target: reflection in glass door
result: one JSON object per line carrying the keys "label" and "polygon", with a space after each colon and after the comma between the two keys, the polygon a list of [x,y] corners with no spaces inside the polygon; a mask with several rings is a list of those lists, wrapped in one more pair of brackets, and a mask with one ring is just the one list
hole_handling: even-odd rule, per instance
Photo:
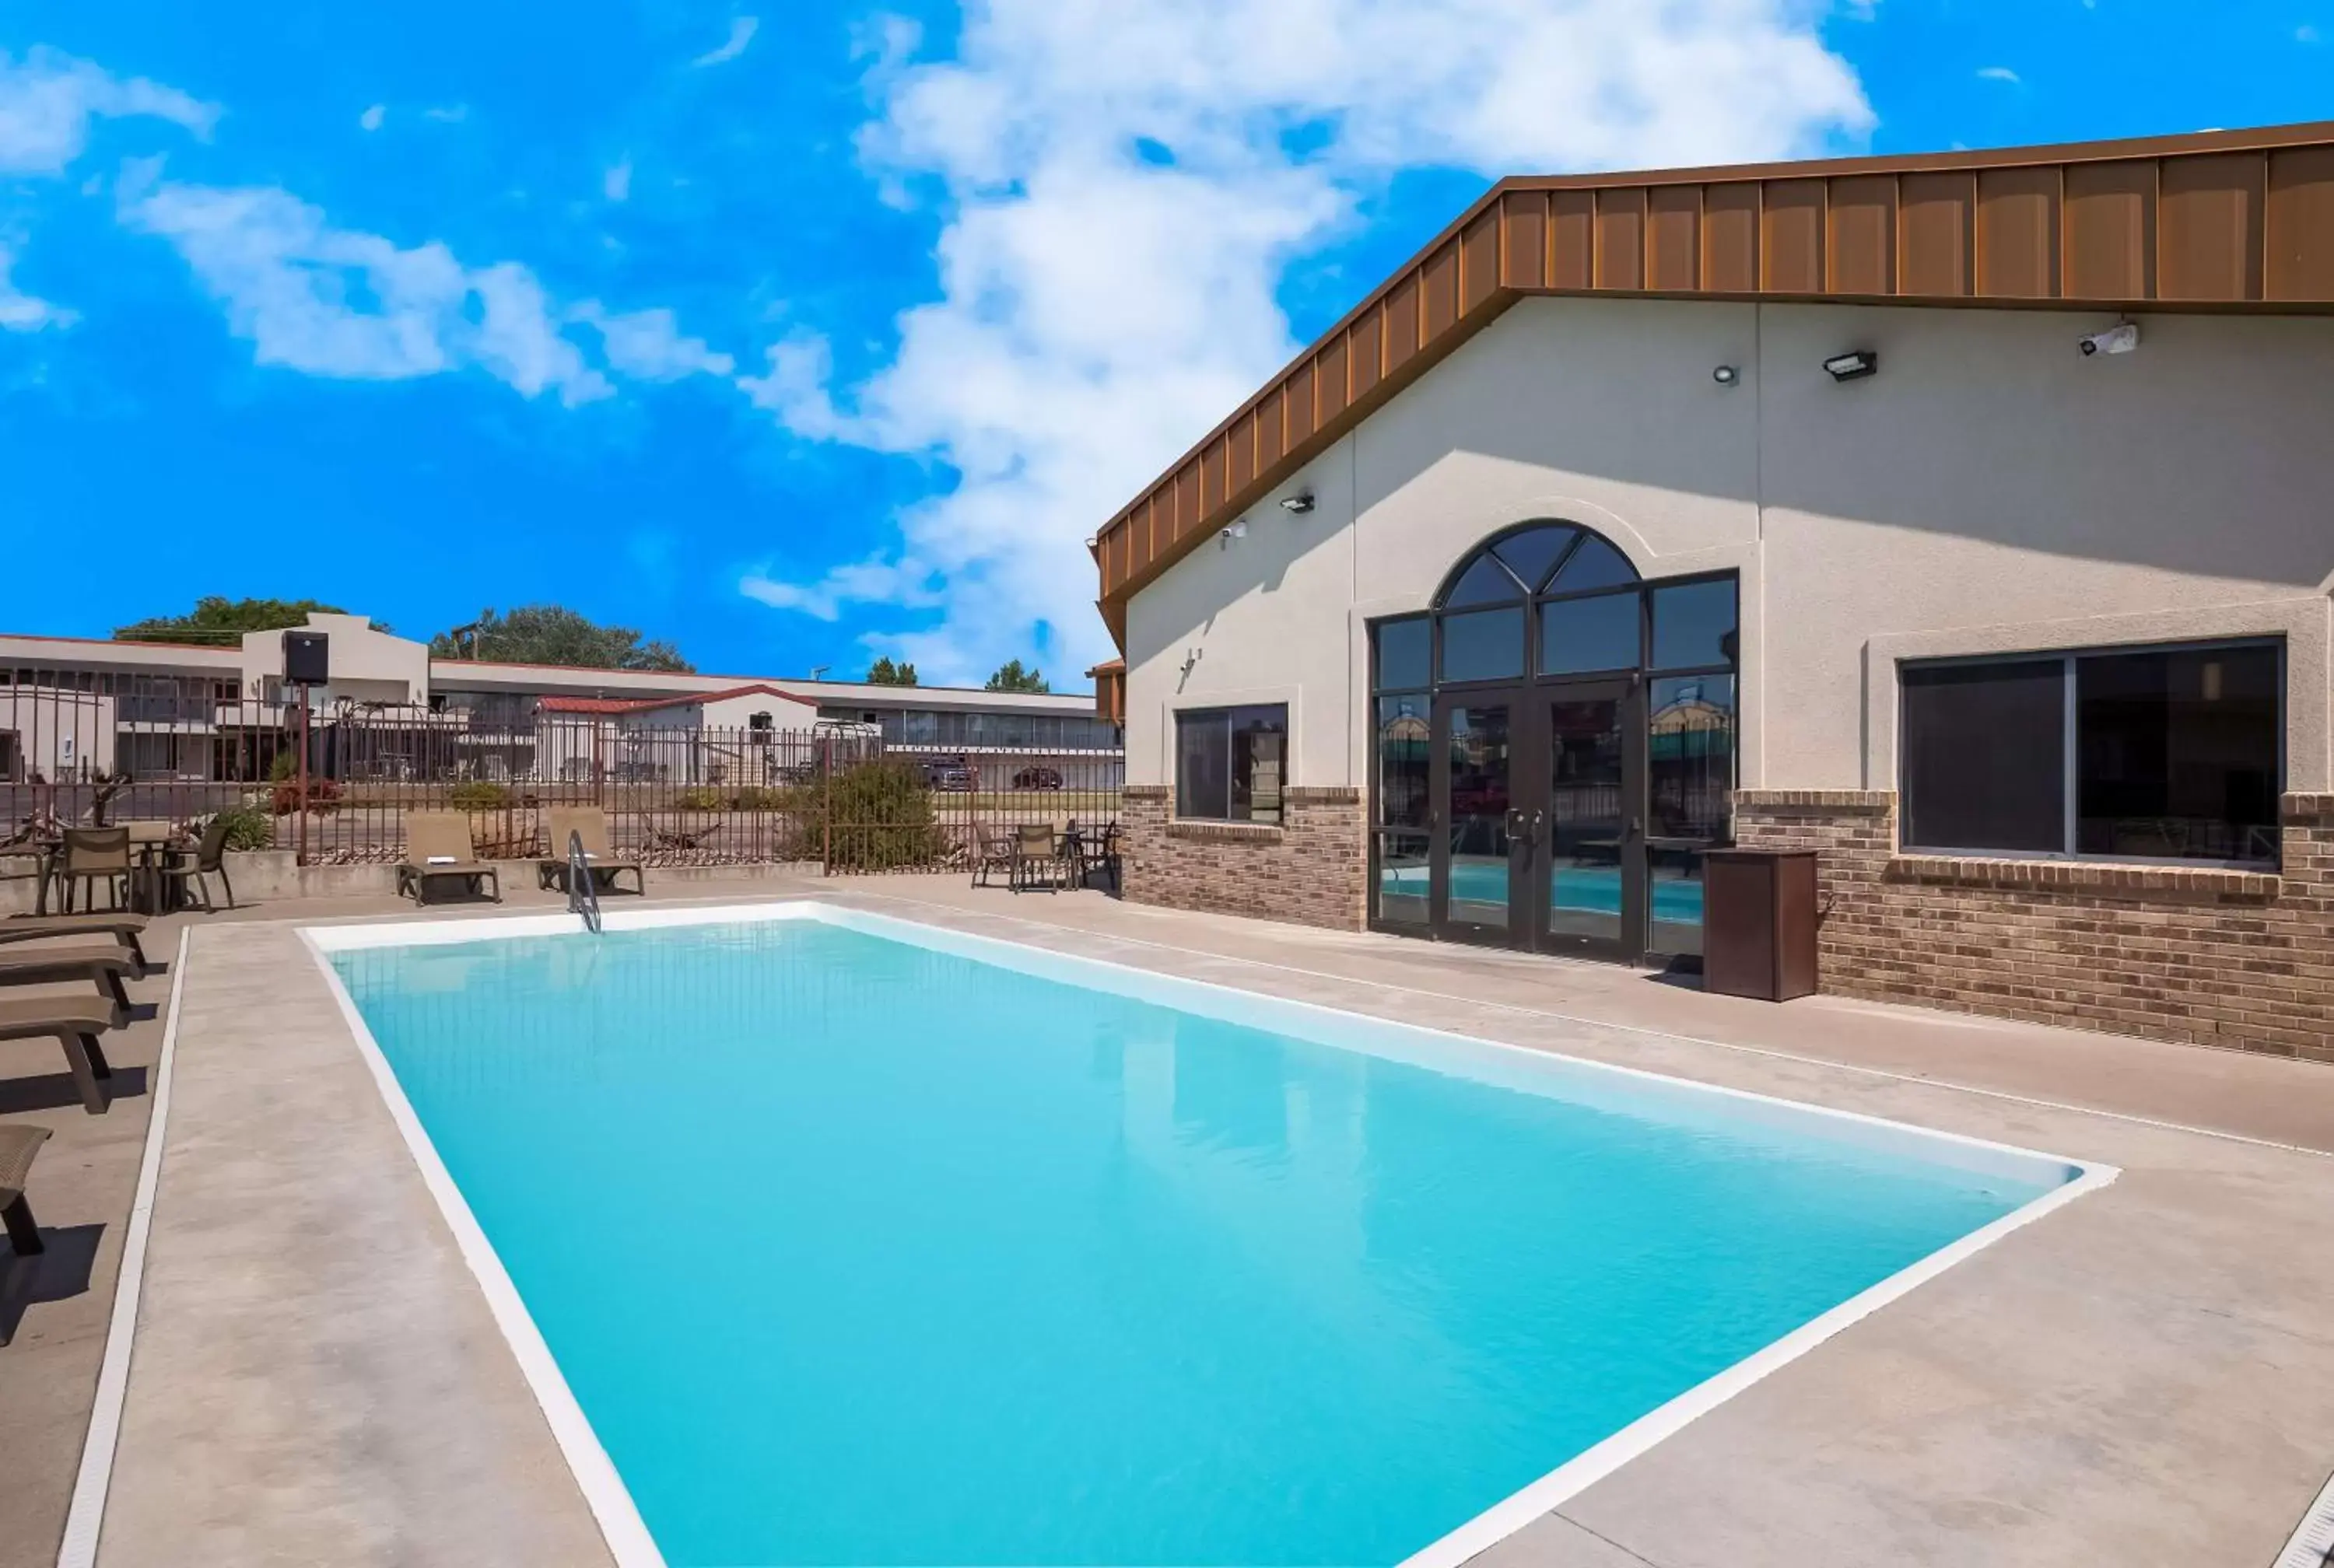
{"label": "reflection in glass door", "polygon": [[1467,698],[1438,706],[1435,730],[1445,765],[1438,773],[1440,834],[1436,845],[1434,925],[1439,934],[1471,940],[1509,944],[1517,930],[1511,916],[1516,890],[1512,863],[1511,815],[1515,802],[1509,702]]}
{"label": "reflection in glass door", "polygon": [[1628,755],[1633,689],[1628,683],[1593,683],[1555,688],[1538,695],[1548,717],[1548,798],[1543,871],[1548,898],[1544,945],[1553,950],[1574,949],[1633,957],[1640,944],[1630,938],[1643,928],[1638,911],[1641,883],[1636,853],[1635,771]]}

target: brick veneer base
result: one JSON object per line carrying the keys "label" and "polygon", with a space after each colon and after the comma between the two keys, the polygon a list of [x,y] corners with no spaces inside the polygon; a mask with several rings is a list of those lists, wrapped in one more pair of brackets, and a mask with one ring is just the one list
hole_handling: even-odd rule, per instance
{"label": "brick veneer base", "polygon": [[1173,821],[1168,787],[1131,785],[1125,789],[1120,813],[1123,894],[1133,901],[1198,911],[1248,916],[1345,929],[1359,929],[1365,923],[1366,884],[1361,792],[1348,788],[1293,788],[1285,792],[1282,826]]}
{"label": "brick veneer base", "polygon": [[1823,991],[2334,1063],[2334,795],[2291,794],[2281,801],[2281,862],[2276,874],[2198,869],[1901,855],[1895,851],[1895,796],[1877,792],[1741,791],[1735,797],[1736,840],[1746,847],[1817,849],[1825,912],[1820,941]]}

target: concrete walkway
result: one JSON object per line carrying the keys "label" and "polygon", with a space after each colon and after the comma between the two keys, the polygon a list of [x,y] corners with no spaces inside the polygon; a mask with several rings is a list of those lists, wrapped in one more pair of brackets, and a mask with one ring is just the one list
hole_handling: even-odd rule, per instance
{"label": "concrete walkway", "polygon": [[[1820,1000],[1779,1008],[1711,997],[1623,970],[1135,909],[1094,895],[975,894],[952,877],[815,882],[806,890],[882,911],[1212,981],[2112,1162],[2127,1175],[1927,1284],[1664,1443],[1478,1561],[1572,1568],[1852,1564],[2268,1563],[2334,1461],[2333,1254],[2322,1245],[2333,1182],[2334,1078],[2321,1066]],[[316,976],[285,927],[205,929],[188,967],[163,1184],[101,1562],[132,1568],[161,1563],[591,1562],[603,1557],[587,1510]],[[0,1401],[10,1399],[13,1349],[0,1352]]]}

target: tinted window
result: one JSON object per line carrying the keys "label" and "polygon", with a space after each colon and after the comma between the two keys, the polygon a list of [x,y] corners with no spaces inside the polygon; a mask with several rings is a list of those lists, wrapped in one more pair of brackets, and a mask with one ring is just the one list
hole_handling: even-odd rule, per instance
{"label": "tinted window", "polygon": [[2274,859],[2278,851],[2280,659],[2274,648],[2257,647],[2087,656],[2077,660],[2078,742],[2078,850],[2083,853],[2143,858],[2186,858],[2227,861]]}
{"label": "tinted window", "polygon": [[1541,674],[1568,674],[1636,668],[1640,653],[1640,594],[1632,592],[1582,599],[1559,601],[1541,606]]}
{"label": "tinted window", "polygon": [[1905,668],[1902,670],[1904,840],[1909,848],[2056,852],[2065,843],[2065,660],[2054,659]]}
{"label": "tinted window", "polygon": [[1377,685],[1382,688],[1425,688],[1431,681],[1432,620],[1425,617],[1378,623],[1375,631],[1377,645]]}
{"label": "tinted window", "polygon": [[1568,525],[1555,525],[1527,530],[1500,542],[1493,552],[1512,570],[1524,584],[1536,589],[1548,577],[1549,572],[1577,534],[1577,530]]}
{"label": "tinted window", "polygon": [[1548,592],[1560,593],[1583,592],[1635,582],[1638,579],[1635,570],[1614,546],[1599,537],[1585,534],[1548,586]]}
{"label": "tinted window", "polygon": [[1735,724],[1734,679],[1731,675],[1654,678],[1649,688],[1647,777],[1650,814],[1647,831],[1653,837],[1715,840],[1724,835],[1728,794],[1734,779]]}
{"label": "tinted window", "polygon": [[1736,626],[1736,589],[1731,578],[1686,583],[1654,589],[1652,595],[1653,666],[1658,669],[1725,665],[1732,662]]}
{"label": "tinted window", "polygon": [[1286,748],[1287,710],[1283,704],[1183,712],[1177,715],[1177,813],[1181,817],[1277,823],[1281,821],[1287,763]]}
{"label": "tinted window", "polygon": [[1376,704],[1377,791],[1378,822],[1383,826],[1423,829],[1429,825],[1430,698],[1421,696],[1379,697]]}
{"label": "tinted window", "polygon": [[1471,681],[1516,678],[1524,672],[1524,608],[1520,607],[1445,616],[1442,622],[1442,680]]}
{"label": "tinted window", "polygon": [[1478,556],[1461,576],[1444,601],[1447,606],[1456,607],[1505,601],[1523,597],[1527,590],[1489,553]]}

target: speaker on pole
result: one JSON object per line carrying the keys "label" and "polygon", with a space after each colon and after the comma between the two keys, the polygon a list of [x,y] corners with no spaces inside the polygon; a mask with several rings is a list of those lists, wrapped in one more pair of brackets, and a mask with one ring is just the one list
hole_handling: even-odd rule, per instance
{"label": "speaker on pole", "polygon": [[287,630],[284,635],[284,679],[286,684],[305,686],[324,685],[329,678],[328,634],[320,631]]}

